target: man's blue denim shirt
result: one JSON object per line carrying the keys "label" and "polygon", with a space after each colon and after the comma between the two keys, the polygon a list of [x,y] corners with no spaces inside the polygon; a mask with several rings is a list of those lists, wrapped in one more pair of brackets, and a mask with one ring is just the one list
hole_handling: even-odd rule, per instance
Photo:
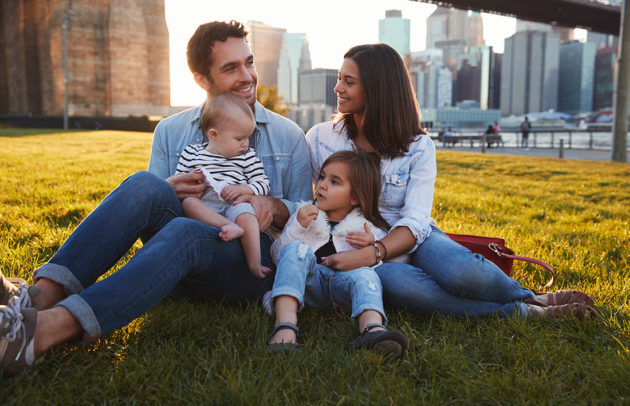
{"label": "man's blue denim shirt", "polygon": [[[254,133],[255,145],[249,145],[255,148],[256,155],[263,163],[265,174],[269,177],[271,189],[269,195],[283,202],[291,215],[295,210],[295,202],[312,199],[310,155],[303,131],[294,123],[288,119],[264,108],[260,103],[256,102],[255,109],[256,129]],[[205,143],[208,138],[201,132],[200,119],[204,104],[171,116],[161,121],[155,129],[148,171],[164,179],[174,174],[181,154],[187,145]]]}

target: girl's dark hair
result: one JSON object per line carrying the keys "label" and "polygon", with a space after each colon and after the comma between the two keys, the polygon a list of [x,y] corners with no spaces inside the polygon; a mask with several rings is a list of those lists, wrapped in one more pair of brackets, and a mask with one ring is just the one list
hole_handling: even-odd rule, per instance
{"label": "girl's dark hair", "polygon": [[188,65],[192,73],[200,73],[209,78],[209,71],[212,61],[211,56],[213,47],[216,41],[225,41],[230,37],[241,38],[246,39],[248,33],[243,24],[232,19],[230,22],[216,21],[211,22],[200,25],[190,39],[187,46],[187,55]]}
{"label": "girl's dark hair", "polygon": [[[393,158],[404,155],[408,150],[410,145],[418,134],[426,134],[425,130],[421,127],[419,110],[413,88],[407,70],[401,57],[395,49],[385,43],[378,43],[355,46],[347,51],[343,58],[351,58],[357,65],[359,70],[360,82],[364,91],[366,103],[362,126],[362,131],[370,145],[384,157]],[[350,137],[355,138],[358,133],[357,125],[354,121],[353,114],[348,113],[339,116],[347,130]]]}
{"label": "girl's dark hair", "polygon": [[388,231],[390,227],[386,220],[380,214],[378,203],[381,190],[380,159],[378,155],[374,153],[347,151],[339,151],[329,156],[323,164],[320,173],[329,163],[340,162],[347,164],[352,197],[359,202],[359,206],[365,218],[371,222],[377,227],[382,229]]}

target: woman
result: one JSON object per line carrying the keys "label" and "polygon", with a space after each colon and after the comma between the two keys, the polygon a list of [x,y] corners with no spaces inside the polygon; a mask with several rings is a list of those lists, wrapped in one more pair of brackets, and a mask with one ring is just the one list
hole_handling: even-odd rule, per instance
{"label": "woman", "polygon": [[588,295],[577,291],[562,291],[536,295],[507,276],[491,262],[456,243],[438,229],[434,220],[430,217],[436,173],[435,146],[421,126],[417,104],[405,66],[399,54],[387,44],[371,44],[353,47],[344,56],[335,91],[338,96],[338,115],[335,120],[314,126],[307,134],[311,155],[312,173],[317,174],[326,158],[337,150],[357,150],[377,153],[381,158],[382,193],[379,205],[382,215],[392,227],[387,235],[374,245],[328,257],[328,262],[333,269],[347,270],[373,264],[376,258],[391,258],[404,254],[410,254],[410,264],[385,263],[376,269],[383,285],[385,301],[391,305],[424,314],[439,313],[458,315],[485,315],[489,314],[531,316],[548,318],[560,315],[573,314],[580,318],[594,317],[593,301]]}

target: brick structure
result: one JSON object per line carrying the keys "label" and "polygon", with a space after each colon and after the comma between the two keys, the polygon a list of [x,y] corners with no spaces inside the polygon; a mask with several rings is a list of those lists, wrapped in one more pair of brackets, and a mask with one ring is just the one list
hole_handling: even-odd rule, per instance
{"label": "brick structure", "polygon": [[1,0],[0,5],[0,115],[63,115],[64,105],[63,39],[62,27],[63,15],[68,8],[73,11],[72,19],[68,21],[68,31],[69,111],[70,115],[83,116],[117,116],[168,115],[170,102],[169,53],[168,32],[165,19],[164,0]]}

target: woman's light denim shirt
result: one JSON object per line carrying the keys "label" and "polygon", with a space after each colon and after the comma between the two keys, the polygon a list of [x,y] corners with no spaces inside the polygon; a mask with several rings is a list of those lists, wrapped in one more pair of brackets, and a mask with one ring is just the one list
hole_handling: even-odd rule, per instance
{"label": "woman's light denim shirt", "polygon": [[[409,151],[399,158],[381,160],[381,195],[379,201],[379,207],[382,217],[394,228],[404,226],[408,227],[416,239],[416,245],[409,253],[414,252],[421,243],[430,235],[431,227],[437,225],[431,217],[432,203],[437,170],[436,163],[435,145],[428,135],[418,135],[416,139],[409,147]],[[357,150],[355,144],[349,137],[342,123],[329,121],[317,125],[307,132],[306,136],[311,155],[312,179],[314,183],[325,160],[335,152],[343,150]]]}
{"label": "woman's light denim shirt", "polygon": [[[308,180],[311,172],[308,149],[303,132],[296,124],[286,118],[268,110],[257,102],[255,108],[256,129],[254,133],[255,145],[249,145],[256,150],[256,155],[263,163],[265,174],[269,177],[271,189],[269,195],[282,201],[291,215],[295,209],[295,202],[312,199],[312,187]],[[174,174],[181,154],[185,147],[191,144],[198,144],[208,141],[200,128],[200,120],[203,104],[162,120],[155,129],[148,171],[164,179]]]}

